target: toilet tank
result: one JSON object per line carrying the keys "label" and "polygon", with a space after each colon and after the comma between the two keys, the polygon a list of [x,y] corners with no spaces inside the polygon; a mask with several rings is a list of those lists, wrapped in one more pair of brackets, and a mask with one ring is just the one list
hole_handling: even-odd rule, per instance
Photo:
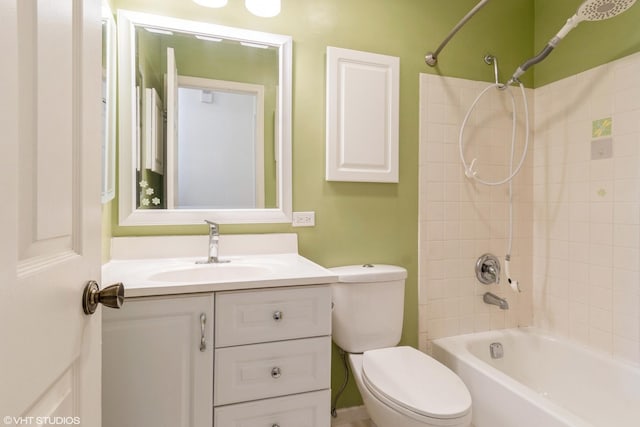
{"label": "toilet tank", "polygon": [[332,284],[332,299],[333,303],[332,320],[332,337],[334,342],[345,351],[352,353],[358,353],[378,348],[393,347],[400,341],[403,323],[404,299],[404,287],[407,271],[402,267],[387,265],[376,265],[366,264],[331,268],[330,270],[338,276],[338,283]]}

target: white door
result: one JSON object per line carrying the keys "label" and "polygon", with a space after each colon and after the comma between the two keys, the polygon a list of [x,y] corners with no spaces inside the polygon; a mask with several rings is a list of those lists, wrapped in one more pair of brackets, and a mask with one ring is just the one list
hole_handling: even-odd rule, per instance
{"label": "white door", "polygon": [[166,188],[167,208],[171,209],[175,208],[176,202],[176,193],[178,189],[177,174],[175,168],[178,161],[178,105],[178,72],[175,57],[174,49],[169,47],[167,50],[167,65],[166,88],[167,124],[167,148],[166,152],[167,156],[166,162],[167,168],[166,175]]}
{"label": "white door", "polygon": [[145,88],[145,116],[144,120],[145,126],[145,167],[159,174],[164,174],[164,111],[162,101],[155,88]]}
{"label": "white door", "polygon": [[0,218],[0,425],[65,425],[100,426],[101,414],[100,394],[101,310],[93,316],[82,314],[82,293],[86,281],[100,279],[100,149],[101,25],[99,0],[1,0],[0,5],[0,50],[2,54],[0,81],[0,182],[1,193]]}

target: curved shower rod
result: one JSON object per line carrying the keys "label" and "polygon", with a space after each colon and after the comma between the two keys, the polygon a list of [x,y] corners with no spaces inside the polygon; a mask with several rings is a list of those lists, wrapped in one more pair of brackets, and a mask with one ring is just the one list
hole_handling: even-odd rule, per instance
{"label": "curved shower rod", "polygon": [[433,67],[437,64],[437,57],[447,44],[462,27],[483,7],[490,1],[488,0],[480,0],[476,6],[465,15],[438,47],[434,52],[428,52],[425,56],[425,60],[426,64]]}

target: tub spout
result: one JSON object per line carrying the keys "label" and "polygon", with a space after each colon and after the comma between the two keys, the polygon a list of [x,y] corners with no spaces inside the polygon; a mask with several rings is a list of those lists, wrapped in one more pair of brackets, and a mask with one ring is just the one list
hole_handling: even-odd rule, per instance
{"label": "tub spout", "polygon": [[507,300],[499,297],[494,294],[490,292],[486,292],[483,296],[483,300],[485,303],[498,306],[500,309],[504,310],[509,309],[509,305]]}

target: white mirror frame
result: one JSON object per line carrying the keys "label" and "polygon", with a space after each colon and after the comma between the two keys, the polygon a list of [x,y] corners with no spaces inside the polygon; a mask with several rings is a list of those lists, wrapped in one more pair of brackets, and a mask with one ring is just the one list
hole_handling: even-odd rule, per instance
{"label": "white mirror frame", "polygon": [[[291,139],[292,38],[288,36],[242,29],[137,12],[118,10],[118,37],[119,137],[119,224],[123,226],[152,225],[177,225],[202,224],[204,219],[223,224],[273,223],[290,223],[292,218],[292,172]],[[177,31],[222,37],[222,38],[263,44],[275,47],[279,50],[279,80],[277,101],[279,108],[276,125],[277,197],[278,207],[265,209],[136,209],[136,203],[135,162],[137,157],[136,146],[135,52],[131,47],[135,45],[135,25],[153,26]]]}
{"label": "white mirror frame", "polygon": [[102,21],[107,25],[106,53],[107,62],[106,75],[102,78],[106,78],[105,97],[104,101],[106,106],[105,114],[102,120],[105,120],[104,127],[102,161],[102,177],[101,200],[103,204],[107,203],[115,197],[115,175],[116,129],[116,106],[117,102],[116,93],[116,24],[111,10],[104,0],[102,3]]}

